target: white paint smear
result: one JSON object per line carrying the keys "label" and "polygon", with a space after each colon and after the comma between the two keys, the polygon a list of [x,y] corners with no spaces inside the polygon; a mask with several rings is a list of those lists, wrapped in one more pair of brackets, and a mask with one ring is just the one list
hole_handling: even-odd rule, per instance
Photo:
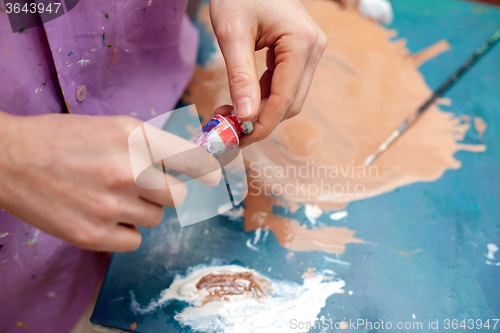
{"label": "white paint smear", "polygon": [[339,211],[331,214],[330,217],[331,220],[335,220],[336,221],[344,218],[348,216],[348,215],[347,211],[343,210],[345,211]]}
{"label": "white paint smear", "polygon": [[487,243],[488,255],[487,253],[486,257],[491,260],[495,260],[495,254],[498,250],[498,247],[494,244],[493,243],[489,243],[488,245]]}
{"label": "white paint smear", "polygon": [[322,215],[323,214],[323,210],[317,205],[313,205],[307,204],[305,206],[305,214],[308,220],[314,225],[316,224],[316,219]]}
{"label": "white paint smear", "polygon": [[248,239],[246,243],[246,246],[252,250],[258,252],[261,250],[256,246],[252,244],[252,240],[250,239]]}
{"label": "white paint smear", "polygon": [[[290,319],[295,319],[299,322],[314,322],[330,296],[337,293],[343,293],[344,281],[340,280],[332,281],[326,281],[322,277],[306,278],[302,284],[292,282],[267,279],[271,284],[271,290],[268,296],[256,298],[245,295],[226,295],[224,300],[209,301],[203,305],[204,293],[196,288],[197,283],[205,276],[211,274],[244,273],[249,272],[262,278],[256,271],[235,265],[206,267],[199,266],[188,273],[186,277],[176,276],[169,288],[162,291],[158,298],[143,308],[135,299],[135,295],[131,292],[132,299],[131,308],[134,313],[148,314],[162,307],[172,300],[180,300],[191,304],[175,317],[178,321],[194,330],[204,332],[245,333],[290,332]],[[308,330],[304,328],[294,330],[294,332],[307,332]]]}
{"label": "white paint smear", "polygon": [[232,221],[238,220],[243,218],[244,210],[245,209],[241,206],[237,208],[233,208],[231,201],[226,203],[218,207],[217,211],[219,215],[226,216]]}
{"label": "white paint smear", "polygon": [[82,59],[77,62],[77,63],[81,65],[82,66],[89,64],[90,64],[91,60]]}

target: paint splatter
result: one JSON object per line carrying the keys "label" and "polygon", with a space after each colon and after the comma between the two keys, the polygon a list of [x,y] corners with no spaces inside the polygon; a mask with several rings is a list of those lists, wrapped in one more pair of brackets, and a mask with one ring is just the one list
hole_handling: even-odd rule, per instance
{"label": "paint splatter", "polygon": [[484,133],[487,127],[487,125],[485,121],[482,118],[476,117],[474,119],[474,126],[477,132],[478,132],[478,136],[479,140],[482,140],[483,136]]}
{"label": "paint splatter", "polygon": [[116,53],[117,49],[114,49],[111,57],[111,64],[115,61],[116,57]]}
{"label": "paint splatter", "polygon": [[498,248],[495,244],[491,243],[487,245],[488,253],[486,256],[488,258],[486,259],[495,260],[495,254],[498,250]]}
{"label": "paint splatter", "polygon": [[[250,269],[234,265],[229,266],[195,267],[184,277],[177,275],[169,288],[162,291],[158,299],[153,299],[147,306],[141,306],[131,291],[131,310],[135,313],[148,314],[164,306],[173,300],[183,301],[190,305],[175,316],[176,320],[196,331],[233,333],[234,332],[290,332],[290,319],[294,318],[299,322],[311,322],[315,320],[329,297],[335,294],[343,293],[344,281],[322,276],[306,277],[302,284],[269,279]],[[310,329],[297,329],[296,332],[306,332]]]}
{"label": "paint splatter", "polygon": [[321,280],[329,281],[333,280],[333,275],[334,274],[330,275],[324,271],[319,274],[316,274],[316,268],[312,267],[308,267],[308,269],[302,274],[301,278],[304,279],[310,278],[314,278],[323,279]]}
{"label": "paint splatter", "polygon": [[412,256],[410,255],[421,253],[423,252],[423,249],[417,249],[410,251],[402,251],[395,249],[391,249],[392,254],[393,253],[396,253],[402,256],[408,257],[408,258]]}
{"label": "paint splatter", "polygon": [[305,207],[305,214],[307,219],[314,225],[316,224],[316,219],[320,217],[323,213],[323,210],[317,205],[306,204]]}
{"label": "paint splatter", "polygon": [[91,60],[83,59],[79,60],[78,62],[76,62],[82,66],[87,65],[91,63]]}
{"label": "paint splatter", "polygon": [[16,323],[16,327],[18,327],[27,328],[28,326],[28,324],[21,321],[19,321]]}
{"label": "paint splatter", "polygon": [[22,243],[21,246],[25,246],[26,245],[31,246],[36,243],[39,235],[40,230],[38,229],[37,229],[34,234],[33,237]]}
{"label": "paint splatter", "polygon": [[244,212],[244,208],[241,206],[233,208],[232,202],[228,202],[218,207],[217,211],[219,215],[226,216],[232,221],[235,221],[243,218]]}
{"label": "paint splatter", "polygon": [[418,52],[411,56],[412,60],[417,68],[429,60],[451,49],[450,44],[446,40],[442,40]]}
{"label": "paint splatter", "polygon": [[137,329],[137,323],[133,322],[135,323],[130,324],[130,328],[133,330]]}
{"label": "paint splatter", "polygon": [[254,251],[259,252],[260,250],[259,248],[252,244],[252,240],[250,239],[248,239],[246,243],[246,246],[250,249]]}
{"label": "paint splatter", "polygon": [[[112,45],[112,43],[108,44],[110,45],[106,44],[105,39],[105,33],[103,33],[102,37],[103,43],[102,47],[103,46],[111,47]],[[103,28],[104,30],[104,27]]]}
{"label": "paint splatter", "polygon": [[344,218],[348,216],[348,212],[344,210],[342,211],[340,211],[333,213],[330,215],[330,219],[336,221]]}

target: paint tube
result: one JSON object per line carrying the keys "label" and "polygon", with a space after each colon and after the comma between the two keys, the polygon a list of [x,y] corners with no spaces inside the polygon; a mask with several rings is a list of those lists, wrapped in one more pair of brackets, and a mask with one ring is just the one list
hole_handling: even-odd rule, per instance
{"label": "paint tube", "polygon": [[[212,118],[195,134],[189,140],[205,150],[213,156],[217,156],[234,148],[239,146],[239,139],[241,135],[246,135],[252,133],[253,129],[253,125],[251,121],[239,121],[233,109],[230,114],[232,115],[224,116],[217,114]],[[163,167],[165,166],[159,162],[153,165],[157,169],[176,177],[179,177],[183,173]]]}
{"label": "paint tube", "polygon": [[251,121],[240,121],[236,116],[234,110],[232,110],[231,115],[225,116],[219,115],[217,114],[211,119],[192,137],[188,140],[201,147],[214,156],[219,155],[232,149],[239,146],[239,140],[240,136],[250,134],[253,130],[253,125]]}

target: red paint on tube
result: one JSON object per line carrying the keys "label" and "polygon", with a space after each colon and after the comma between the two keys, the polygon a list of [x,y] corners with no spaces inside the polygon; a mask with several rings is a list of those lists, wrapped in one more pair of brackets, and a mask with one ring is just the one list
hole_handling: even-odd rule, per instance
{"label": "red paint on tube", "polygon": [[251,121],[240,121],[236,116],[233,109],[231,115],[223,116],[217,114],[205,124],[205,126],[192,137],[188,140],[201,147],[211,154],[215,156],[219,155],[232,149],[239,146],[239,139],[241,135],[250,134],[253,130],[253,126]]}

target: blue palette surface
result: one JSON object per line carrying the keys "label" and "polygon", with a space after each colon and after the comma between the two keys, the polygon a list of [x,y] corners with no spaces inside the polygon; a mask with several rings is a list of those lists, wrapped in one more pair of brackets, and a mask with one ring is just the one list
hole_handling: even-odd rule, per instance
{"label": "blue palette surface", "polygon": [[[333,270],[346,284],[344,289],[353,293],[335,294],[328,298],[318,317],[324,316],[336,322],[362,319],[372,322],[423,322],[423,330],[370,330],[363,327],[357,332],[395,331],[400,332],[432,331],[437,332],[500,332],[500,322],[493,329],[494,319],[500,319],[500,263],[500,252],[496,253],[498,259],[486,264],[487,244],[500,245],[500,45],[497,45],[444,96],[452,99],[454,105],[440,108],[456,114],[482,118],[489,125],[482,138],[472,125],[462,142],[472,144],[484,143],[488,148],[484,153],[458,152],[454,156],[463,163],[460,169],[447,171],[438,181],[414,183],[375,197],[351,203],[347,206],[348,218],[332,222],[328,212],[318,219],[318,224],[344,226],[356,231],[356,236],[370,243],[348,245],[340,260],[350,264],[342,265],[324,260],[325,251],[295,252],[294,256],[285,258],[289,250],[281,246],[272,232],[260,243],[258,253],[246,246],[247,239],[254,239],[255,231],[245,232],[242,219],[231,221],[227,216],[220,216],[181,229],[174,210],[166,208],[164,220],[157,228],[140,229],[144,242],[136,252],[114,254],[91,320],[95,324],[127,331],[148,333],[171,332],[192,332],[190,327],[182,325],[173,317],[189,305],[175,300],[149,314],[134,313],[131,309],[132,297],[140,304],[147,304],[171,284],[176,274],[185,274],[188,268],[201,264],[235,264],[254,269],[269,278],[302,283],[301,274],[309,267]],[[410,52],[416,52],[442,39],[448,40],[453,48],[420,66],[420,70],[433,90],[454,71],[500,24],[500,8],[471,2],[447,0],[392,0],[396,20],[389,27],[398,31],[398,38],[405,38]],[[464,321],[489,320],[490,328],[451,328],[453,319],[460,325]],[[203,54],[212,45],[203,42],[198,62],[203,62]],[[306,222],[303,208],[293,218]],[[428,322],[439,322],[439,330],[428,329]],[[286,211],[276,208],[274,212],[285,215]],[[445,321],[450,320],[450,329],[446,330]],[[325,332],[321,328],[310,332]]]}

